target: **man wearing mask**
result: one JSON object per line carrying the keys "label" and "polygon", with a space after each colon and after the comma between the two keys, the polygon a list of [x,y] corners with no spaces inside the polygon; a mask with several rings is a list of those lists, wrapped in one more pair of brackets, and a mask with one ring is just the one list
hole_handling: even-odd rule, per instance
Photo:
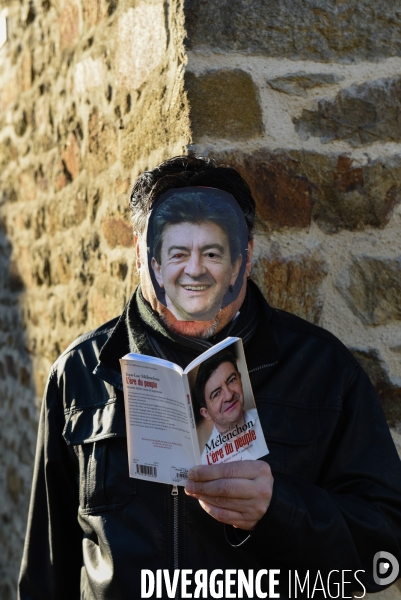
{"label": "man wearing mask", "polygon": [[[401,465],[382,412],[369,379],[346,348],[329,333],[294,316],[271,308],[250,278],[256,207],[248,186],[233,168],[217,166],[212,160],[193,157],[176,157],[141,175],[132,190],[131,201],[140,284],[119,318],[76,340],[55,363],[50,374],[42,410],[32,496],[20,582],[20,599],[88,600],[116,600],[141,597],[141,570],[187,569],[263,571],[278,568],[281,598],[290,597],[288,573],[310,571],[314,581],[317,572],[325,582],[333,570],[349,582],[345,596],[356,590],[380,591],[381,587],[374,578],[373,563],[376,553],[384,551],[401,561]],[[129,478],[123,394],[119,359],[130,351],[164,358],[184,367],[202,352],[230,335],[242,338],[256,404],[269,451],[265,459],[192,468],[185,492],[172,486]],[[216,314],[206,319],[177,319],[156,293],[149,252],[148,223],[156,203],[181,194],[206,194],[212,203],[226,202],[239,207],[246,236],[237,283],[230,298],[216,308]]]}
{"label": "man wearing mask", "polygon": [[[161,196],[157,206],[152,211],[152,216],[148,228],[148,247],[153,249],[147,254],[152,255],[150,271],[156,280],[155,289],[159,300],[166,306],[176,319],[193,321],[213,319],[221,308],[232,302],[237,284],[241,287],[240,273],[242,262],[242,252],[246,254],[248,245],[245,221],[241,213],[229,204],[230,195],[218,190],[208,191],[197,187],[170,191]],[[241,237],[239,223],[243,224]]]}

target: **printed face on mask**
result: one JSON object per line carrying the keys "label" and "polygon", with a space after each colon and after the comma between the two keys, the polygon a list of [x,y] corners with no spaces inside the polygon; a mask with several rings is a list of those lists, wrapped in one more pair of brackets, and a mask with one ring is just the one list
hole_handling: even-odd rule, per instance
{"label": "printed face on mask", "polygon": [[204,397],[206,404],[206,408],[202,407],[200,410],[201,415],[207,419],[214,422],[219,432],[224,431],[230,427],[243,420],[244,396],[242,385],[241,376],[231,362],[222,362],[210,376],[205,385],[204,390]]}
{"label": "printed face on mask", "polygon": [[209,320],[214,318],[222,306],[223,299],[229,290],[235,283],[238,276],[242,261],[241,254],[232,262],[228,237],[221,227],[212,221],[206,221],[199,223],[191,223],[185,222],[168,226],[164,229],[160,254],[161,264],[153,257],[151,263],[156,279],[160,287],[164,289],[167,307],[178,320]]}
{"label": "printed face on mask", "polygon": [[169,190],[160,196],[152,210],[149,220],[147,236],[148,268],[156,296],[159,302],[167,308],[175,319],[181,321],[213,321],[220,310],[235,302],[243,286],[248,247],[248,233],[245,218],[238,204],[232,195],[224,191],[212,188],[190,187]]}

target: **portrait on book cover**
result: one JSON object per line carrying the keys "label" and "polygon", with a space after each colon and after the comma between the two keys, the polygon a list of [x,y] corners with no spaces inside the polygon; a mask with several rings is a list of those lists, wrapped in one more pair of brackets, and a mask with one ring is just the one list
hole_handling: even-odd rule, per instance
{"label": "portrait on book cover", "polygon": [[190,378],[191,391],[197,428],[199,447],[203,464],[211,464],[217,462],[226,462],[230,460],[243,460],[255,458],[256,454],[264,442],[264,437],[262,432],[246,365],[243,355],[239,356],[236,342],[202,362]]}
{"label": "portrait on book cover", "polygon": [[212,188],[187,188],[170,190],[161,196],[153,209],[149,220],[147,238],[149,271],[158,300],[169,309],[176,319],[188,321],[208,321],[214,319],[220,310],[236,300],[241,289],[245,270],[248,240],[246,223],[242,212],[238,204],[231,194]]}

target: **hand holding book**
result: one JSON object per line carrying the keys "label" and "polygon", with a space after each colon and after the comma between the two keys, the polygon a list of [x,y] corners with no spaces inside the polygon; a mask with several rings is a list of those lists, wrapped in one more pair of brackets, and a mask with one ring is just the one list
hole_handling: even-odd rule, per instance
{"label": "hand holding book", "polygon": [[255,460],[246,460],[207,466],[196,466],[188,472],[189,480],[185,487],[185,493],[197,499],[206,512],[217,520],[241,529],[248,530],[254,529],[257,523],[264,515],[270,503],[273,487],[273,479],[269,465],[265,461]]}

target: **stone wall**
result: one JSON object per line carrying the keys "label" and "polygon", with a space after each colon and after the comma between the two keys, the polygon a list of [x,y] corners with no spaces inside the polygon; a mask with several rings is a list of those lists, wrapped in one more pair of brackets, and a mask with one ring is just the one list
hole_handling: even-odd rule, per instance
{"label": "stone wall", "polygon": [[401,290],[400,191],[401,160],[400,151],[401,30],[398,1],[389,5],[368,0],[338,2],[299,0],[218,0],[65,0],[2,0],[8,11],[8,41],[0,50],[0,183],[0,377],[2,381],[0,448],[0,507],[1,517],[0,598],[14,597],[25,526],[36,431],[37,412],[50,364],[76,336],[117,315],[137,282],[127,204],[129,190],[138,173],[170,156],[195,151],[235,164],[250,182],[259,209],[254,276],[272,304],[298,314],[333,331],[355,352],[374,382],[400,448],[401,438],[395,426],[401,419],[401,316],[399,300]]}
{"label": "stone wall", "polygon": [[278,3],[271,0],[186,0],[185,7],[188,63],[186,76],[193,140],[190,150],[210,155],[237,166],[250,184],[257,203],[259,217],[253,275],[272,304],[295,313],[334,332],[354,352],[372,378],[391,425],[401,421],[401,219],[401,131],[399,121],[401,106],[401,26],[398,18],[400,3],[389,5],[371,0],[315,3],[304,0],[287,0]]}
{"label": "stone wall", "polygon": [[[334,332],[353,352],[372,379],[392,429],[394,440],[401,456],[401,128],[401,39],[400,2],[388,4],[371,0],[345,0],[340,2],[299,0],[185,0],[188,63],[186,78],[193,138],[189,151],[210,155],[237,166],[252,188],[259,212],[253,275],[271,304],[297,314]],[[391,600],[401,599],[400,582],[375,597]]]}
{"label": "stone wall", "polygon": [[94,0],[28,1],[8,0],[8,41],[0,51],[0,131],[1,205],[0,280],[4,284],[0,293],[0,375],[2,382],[0,445],[0,599],[14,598],[25,528],[37,424],[37,412],[50,365],[76,336],[118,315],[137,281],[133,258],[132,237],[127,200],[131,184],[139,172],[170,156],[183,153],[189,141],[188,109],[183,89],[184,81],[183,13],[179,0],[156,1]]}

